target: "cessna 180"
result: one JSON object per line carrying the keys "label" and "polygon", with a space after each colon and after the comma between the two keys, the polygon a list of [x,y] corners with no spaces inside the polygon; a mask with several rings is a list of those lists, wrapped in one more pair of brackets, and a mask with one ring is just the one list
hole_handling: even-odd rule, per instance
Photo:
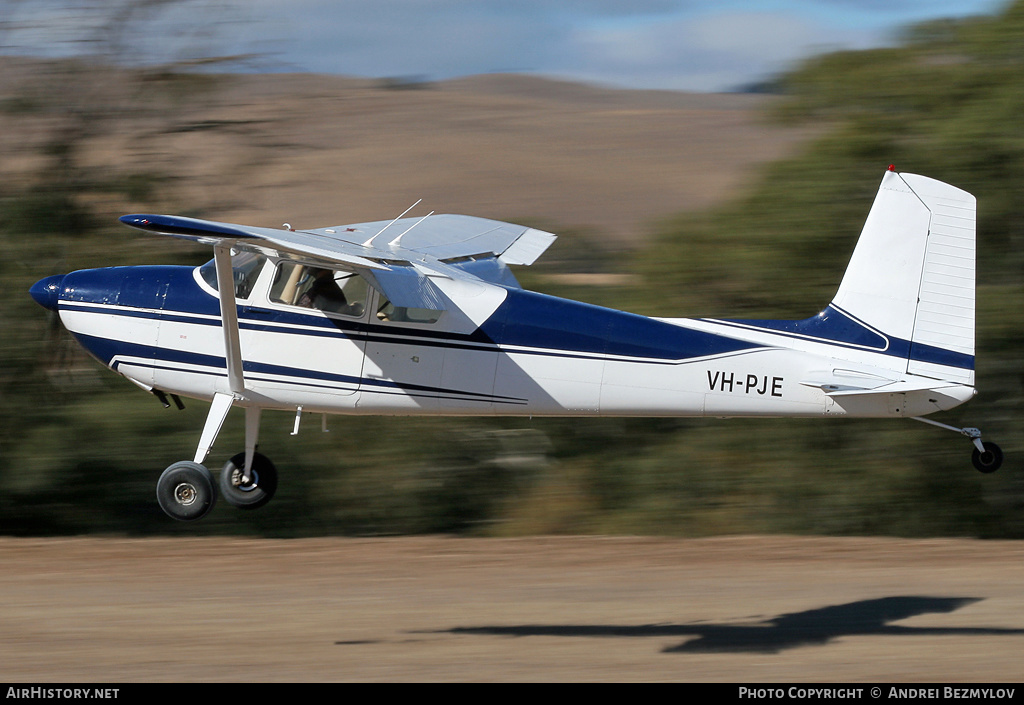
{"label": "cessna 180", "polygon": [[[39,280],[29,292],[38,303],[58,312],[64,325],[95,358],[168,404],[185,396],[212,402],[194,457],[168,466],[157,483],[158,503],[170,517],[185,521],[203,518],[219,493],[233,506],[255,509],[270,500],[278,483],[274,464],[256,450],[261,411],[272,408],[302,414],[452,415],[909,417],[962,433],[974,442],[973,463],[983,473],[998,469],[1002,451],[973,428],[957,428],[922,417],[960,405],[975,395],[975,198],[954,186],[888,169],[836,295],[824,311],[804,320],[655,319],[522,290],[508,266],[532,264],[556,238],[536,229],[469,216],[432,215],[308,230],[262,228],[165,215],[125,215],[119,220],[134,228],[213,245],[214,259],[201,267],[141,266],[83,270]],[[225,463],[217,484],[203,464],[232,406],[245,409],[245,448]]]}

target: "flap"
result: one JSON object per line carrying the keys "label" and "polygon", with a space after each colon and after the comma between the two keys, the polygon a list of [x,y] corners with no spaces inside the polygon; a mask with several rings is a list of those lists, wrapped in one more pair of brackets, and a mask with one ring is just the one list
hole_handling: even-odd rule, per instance
{"label": "flap", "polygon": [[411,266],[394,266],[385,270],[373,270],[366,274],[396,307],[444,310],[449,308],[448,300],[430,278]]}

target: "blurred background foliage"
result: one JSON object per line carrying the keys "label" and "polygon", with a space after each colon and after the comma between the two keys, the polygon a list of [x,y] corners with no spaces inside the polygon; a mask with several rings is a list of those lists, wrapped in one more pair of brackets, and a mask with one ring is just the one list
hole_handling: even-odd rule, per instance
{"label": "blurred background foliage", "polygon": [[[45,84],[15,85],[0,101],[0,111],[44,128],[38,141],[38,179],[0,185],[0,278],[6,295],[0,299],[0,533],[25,535],[95,532],[130,534],[354,535],[447,532],[484,535],[555,533],[624,533],[690,535],[761,532],[1024,537],[1024,481],[1020,473],[1024,327],[1024,122],[1024,2],[1013,3],[997,16],[913,26],[895,48],[830,54],[814,59],[778,80],[771,119],[819,125],[821,135],[797,156],[764,168],[746,196],[710,212],[682,213],[659,224],[649,243],[630,257],[602,251],[586,233],[565,231],[545,261],[519,273],[526,287],[652,315],[802,318],[818,312],[833,296],[886,165],[956,184],[978,196],[978,398],[940,420],[979,427],[1002,446],[1008,460],[996,475],[982,476],[971,468],[967,440],[910,421],[633,419],[445,419],[332,417],[327,434],[308,416],[300,436],[290,437],[291,415],[265,414],[260,445],[282,471],[278,497],[260,512],[240,512],[222,505],[201,523],[184,526],[165,518],[154,501],[155,480],[169,462],[192,456],[207,405],[189,401],[186,411],[162,410],[156,400],[87,358],[52,318],[27,297],[28,286],[44,275],[92,266],[147,263],[201,263],[209,252],[135,234],[116,224],[112,203],[130,203],[142,210],[188,211],[188,204],[174,202],[173,175],[81,167],[78,151],[84,136],[118,128],[119,111],[145,109],[157,120],[185,96],[214,89],[217,81],[168,71],[118,72],[122,103],[92,98],[98,68],[57,61]],[[208,462],[212,470],[242,447],[242,414],[232,414]],[[598,285],[581,283],[565,273],[611,274]]]}

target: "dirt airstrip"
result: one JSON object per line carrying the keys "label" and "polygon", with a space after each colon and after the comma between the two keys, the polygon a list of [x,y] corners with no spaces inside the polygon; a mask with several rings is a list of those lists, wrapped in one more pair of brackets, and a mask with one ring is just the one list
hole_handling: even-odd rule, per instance
{"label": "dirt airstrip", "polygon": [[0,539],[0,682],[283,681],[853,681],[871,683],[922,681],[1021,681],[1024,670],[1024,542],[780,537],[729,537],[693,540],[650,538],[566,537],[511,539],[420,538],[268,540],[214,539]]}

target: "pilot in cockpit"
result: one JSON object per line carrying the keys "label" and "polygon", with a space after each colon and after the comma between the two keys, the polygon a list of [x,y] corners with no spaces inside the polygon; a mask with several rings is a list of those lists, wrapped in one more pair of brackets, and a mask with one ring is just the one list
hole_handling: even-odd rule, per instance
{"label": "pilot in cockpit", "polygon": [[347,300],[345,295],[334,279],[333,272],[327,269],[317,268],[312,270],[311,274],[314,280],[307,290],[302,294],[296,304],[301,307],[338,312],[344,310],[347,305]]}

